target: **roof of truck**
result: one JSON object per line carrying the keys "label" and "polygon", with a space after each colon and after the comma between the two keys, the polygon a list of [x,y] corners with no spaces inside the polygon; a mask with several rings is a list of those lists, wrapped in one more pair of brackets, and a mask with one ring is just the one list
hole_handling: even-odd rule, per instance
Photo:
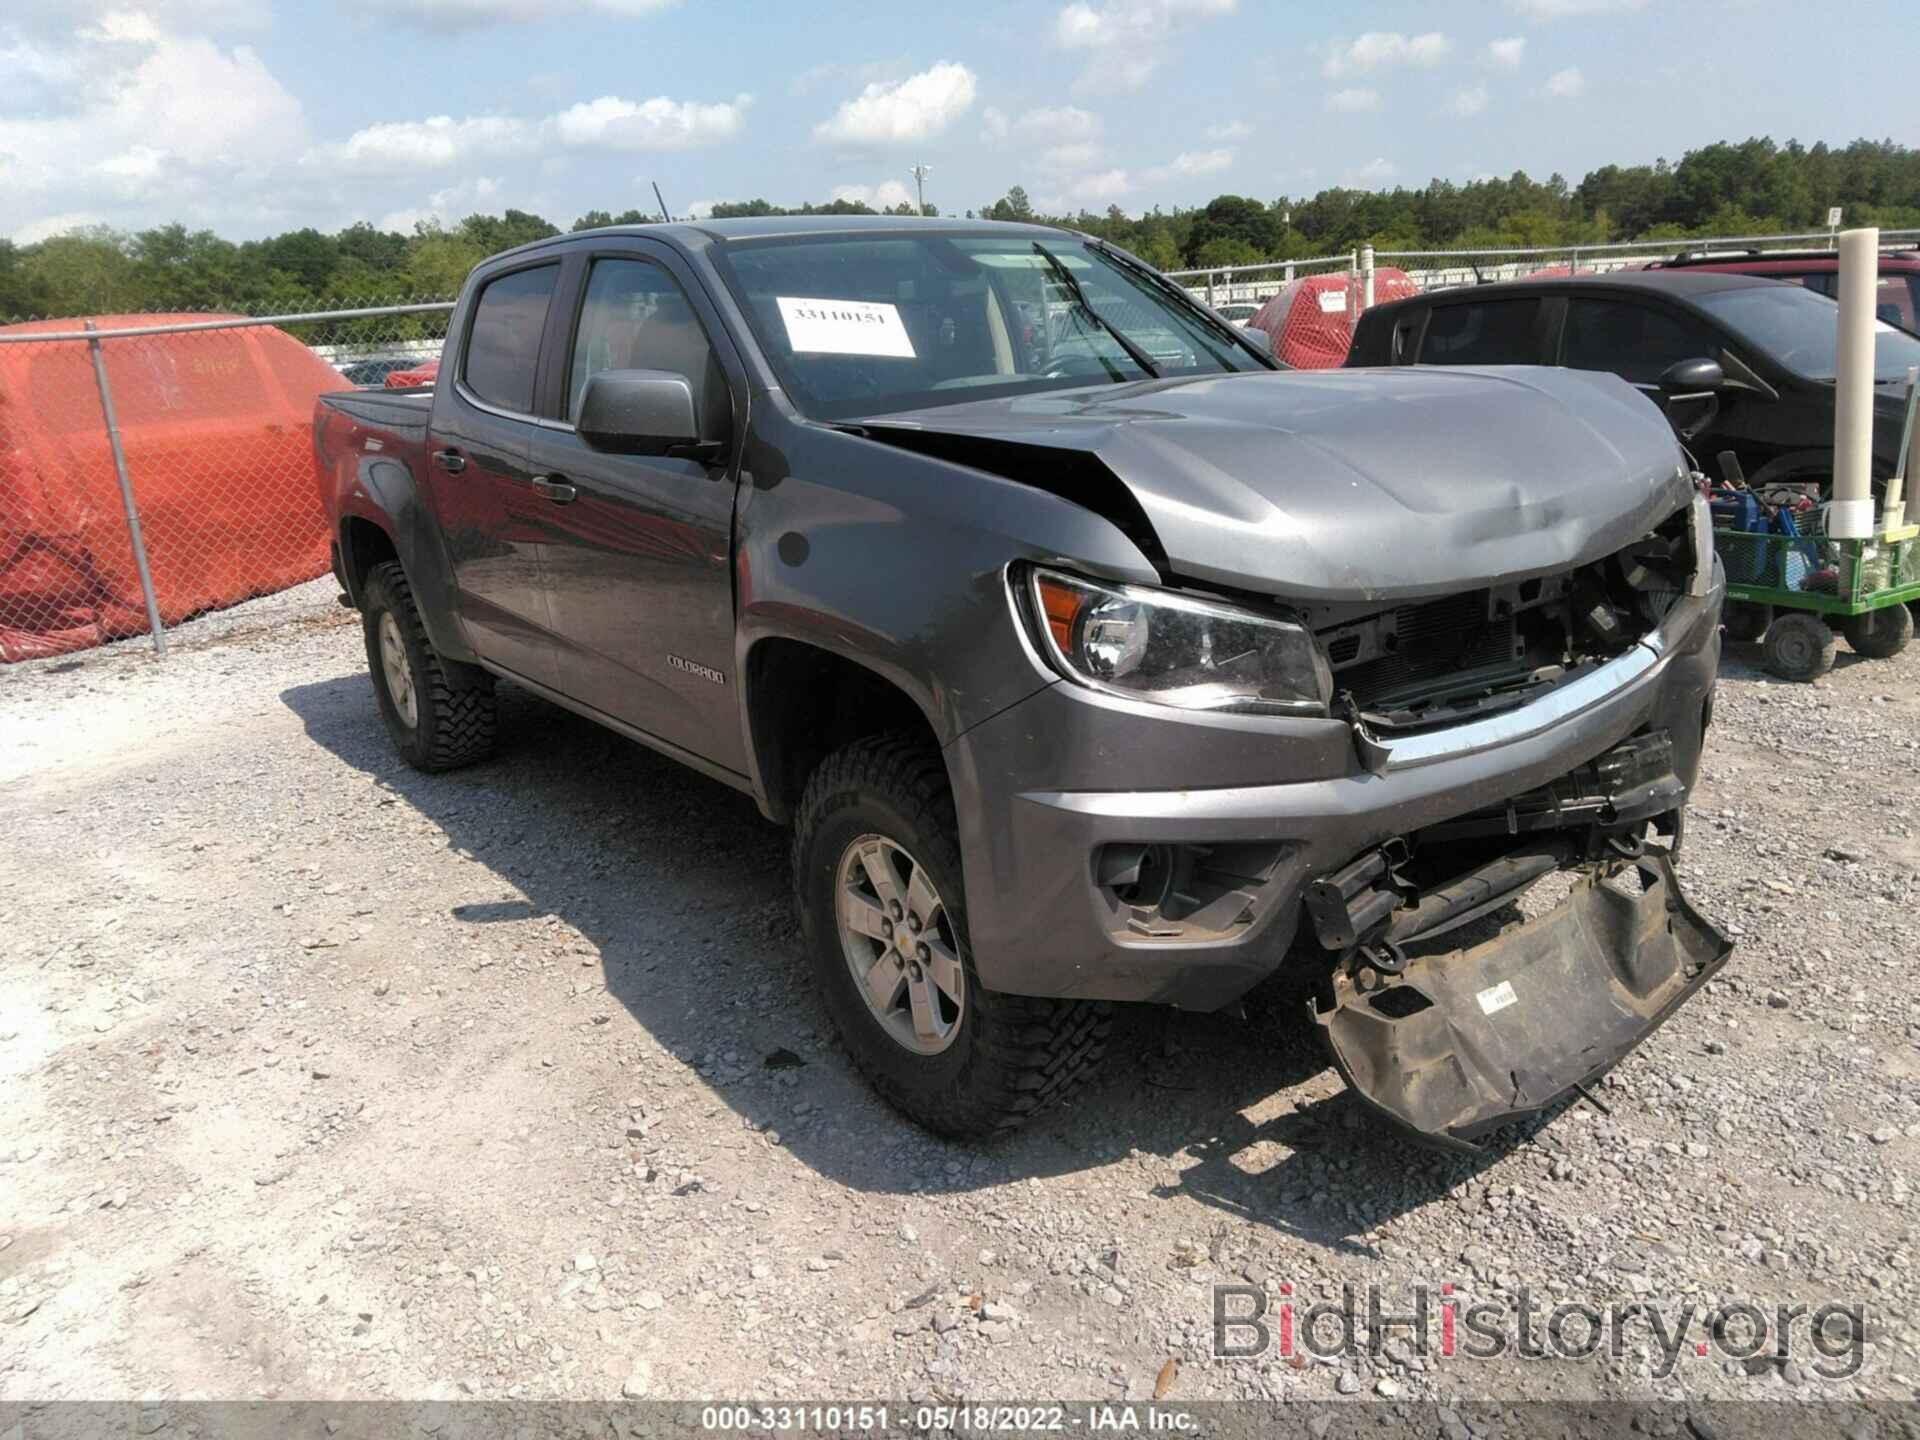
{"label": "roof of truck", "polygon": [[815,235],[903,232],[960,234],[1023,233],[1058,236],[1064,232],[1055,226],[954,217],[915,217],[884,215],[786,215],[622,225],[562,234],[529,243],[504,254],[518,254],[590,236],[631,235],[665,239],[683,244],[696,239],[725,241]]}

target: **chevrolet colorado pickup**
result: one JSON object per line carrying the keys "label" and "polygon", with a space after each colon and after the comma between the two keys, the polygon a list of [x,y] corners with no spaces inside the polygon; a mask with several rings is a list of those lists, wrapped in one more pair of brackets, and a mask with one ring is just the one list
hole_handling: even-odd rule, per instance
{"label": "chevrolet colorado pickup", "polygon": [[[1497,1126],[1571,1095],[1633,1048],[1726,961],[1729,943],[1683,900],[1672,868],[1713,698],[1722,592],[1703,503],[1667,421],[1617,377],[1542,368],[1283,372],[1257,343],[1120,249],[1058,228],[838,216],[645,226],[561,236],[491,258],[465,284],[433,391],[327,395],[315,413],[317,464],[345,598],[361,611],[377,706],[404,759],[432,771],[477,761],[493,749],[495,679],[521,686],[752,795],[769,819],[789,823],[801,926],[823,1001],[855,1061],[887,1100],[934,1131],[977,1136],[1015,1125],[1084,1075],[1108,1041],[1112,1001],[1224,1008],[1264,981],[1301,992],[1344,1080],[1388,1119],[1442,1146],[1472,1148]],[[1505,906],[1556,871],[1567,898],[1524,923]],[[1507,928],[1468,946],[1458,927],[1490,913]]]}

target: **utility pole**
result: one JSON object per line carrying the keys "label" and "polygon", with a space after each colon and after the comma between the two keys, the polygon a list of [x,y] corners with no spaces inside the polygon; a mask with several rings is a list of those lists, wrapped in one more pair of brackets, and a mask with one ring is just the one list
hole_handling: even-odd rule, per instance
{"label": "utility pole", "polygon": [[931,171],[930,167],[923,164],[915,163],[910,172],[916,181],[917,203],[917,210],[919,215],[924,216],[926,212],[924,197],[924,179]]}

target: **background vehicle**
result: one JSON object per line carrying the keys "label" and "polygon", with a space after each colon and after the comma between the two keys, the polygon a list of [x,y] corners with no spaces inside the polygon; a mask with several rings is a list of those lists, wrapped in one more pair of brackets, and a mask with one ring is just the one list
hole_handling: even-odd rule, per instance
{"label": "background vehicle", "polygon": [[[824,1004],[875,1088],[931,1129],[969,1136],[1007,1128],[1071,1085],[1104,1048],[1111,1000],[1220,1008],[1270,977],[1309,988],[1335,1064],[1370,1105],[1421,1135],[1458,1148],[1612,1065],[1718,969],[1730,947],[1680,896],[1670,862],[1711,706],[1721,594],[1699,502],[1667,425],[1612,376],[1278,374],[1265,350],[1129,255],[1067,231],[976,222],[782,217],[577,233],[495,256],[468,279],[433,391],[324,396],[313,432],[340,580],[362,616],[378,705],[400,753],[426,770],[479,760],[494,744],[493,684],[502,676],[753,795],[769,819],[791,823],[800,920]],[[1467,951],[1452,930],[1558,869],[1573,872],[1571,896],[1547,916]]]}
{"label": "background vehicle", "polygon": [[[1742,274],[1798,284],[1830,298],[1837,298],[1839,263],[1836,251],[1748,251],[1733,253],[1718,251],[1681,255],[1669,260],[1653,262],[1648,268],[1669,271]],[[1876,307],[1879,319],[1911,331],[1920,331],[1920,250],[1883,251],[1879,258],[1879,280]]]}
{"label": "background vehicle", "polygon": [[[1836,315],[1833,301],[1804,287],[1756,277],[1687,267],[1600,276],[1536,279],[1436,292],[1368,310],[1357,326],[1347,365],[1554,365],[1614,372],[1657,400],[1673,367],[1704,358],[1715,363],[1718,375],[1687,374],[1686,390],[1711,390],[1712,401],[1676,415],[1688,445],[1711,475],[1719,452],[1732,450],[1756,491],[1791,485],[1817,495],[1831,486]],[[1873,472],[1877,489],[1897,468],[1906,367],[1920,363],[1920,339],[1889,326],[1878,337]]]}
{"label": "background vehicle", "polygon": [[396,372],[412,370],[421,364],[420,356],[388,356],[365,358],[337,366],[340,374],[348,383],[361,388],[383,388],[388,376]]}
{"label": "background vehicle", "polygon": [[1233,324],[1244,326],[1257,314],[1261,307],[1258,303],[1247,302],[1231,302],[1214,307],[1216,314]]}

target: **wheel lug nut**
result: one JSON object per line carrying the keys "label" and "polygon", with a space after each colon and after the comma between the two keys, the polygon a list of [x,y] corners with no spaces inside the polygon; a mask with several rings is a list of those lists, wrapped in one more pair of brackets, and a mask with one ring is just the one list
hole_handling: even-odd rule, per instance
{"label": "wheel lug nut", "polygon": [[909,967],[909,974],[912,979],[917,982],[922,978],[922,971],[920,965],[916,963]]}
{"label": "wheel lug nut", "polygon": [[897,920],[902,916],[902,905],[897,901],[892,901],[889,906],[890,912],[893,918]]}
{"label": "wheel lug nut", "polygon": [[928,947],[924,945],[919,945],[916,951],[916,957],[918,961],[925,962],[929,960],[930,956],[930,952]]}
{"label": "wheel lug nut", "polygon": [[892,921],[888,919],[883,919],[882,924],[883,934],[890,938],[893,934],[894,928]]}

